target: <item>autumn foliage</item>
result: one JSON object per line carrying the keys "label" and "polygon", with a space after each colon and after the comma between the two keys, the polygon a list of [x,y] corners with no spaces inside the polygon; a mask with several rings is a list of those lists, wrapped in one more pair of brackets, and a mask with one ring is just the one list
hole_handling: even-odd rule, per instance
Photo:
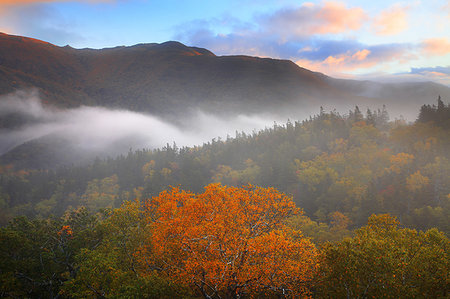
{"label": "autumn foliage", "polygon": [[238,297],[247,294],[259,295],[280,294],[295,296],[308,294],[308,284],[313,276],[316,259],[316,247],[298,232],[287,228],[283,223],[286,218],[299,212],[291,198],[272,188],[262,188],[249,185],[243,188],[229,187],[218,184],[212,184],[205,187],[204,193],[194,194],[175,188],[163,192],[147,202],[148,222],[153,227],[148,245],[140,253],[140,262],[157,264],[172,279],[180,283],[188,283],[207,298]]}
{"label": "autumn foliage", "polygon": [[[249,185],[241,188],[212,184],[205,187],[204,193],[196,194],[172,188],[149,200],[143,200],[137,191],[136,200],[126,202],[119,208],[94,215],[88,213],[86,209],[79,209],[59,219],[29,220],[23,216],[0,230],[0,298],[254,298],[300,298],[312,296],[318,298],[448,298],[449,282],[449,258],[450,240],[436,228],[423,232],[401,227],[396,218],[386,214],[371,216],[367,225],[355,231],[353,237],[349,237],[349,220],[343,213],[331,213],[332,225],[327,231],[323,226],[300,213],[289,197],[271,188],[262,188]],[[295,228],[301,228],[306,233],[314,231],[318,249]],[[322,243],[326,233],[336,235],[333,242]]]}

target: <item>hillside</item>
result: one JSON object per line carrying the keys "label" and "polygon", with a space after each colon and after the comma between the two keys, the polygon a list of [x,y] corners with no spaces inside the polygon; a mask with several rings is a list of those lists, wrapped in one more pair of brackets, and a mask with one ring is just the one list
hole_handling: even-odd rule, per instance
{"label": "hillside", "polygon": [[[117,206],[123,201],[138,196],[150,198],[171,186],[179,186],[184,189],[199,193],[208,183],[217,182],[231,186],[240,186],[250,183],[259,186],[274,187],[293,196],[295,202],[311,218],[325,222],[331,213],[338,211],[347,215],[355,226],[363,225],[371,213],[389,213],[399,217],[404,224],[425,229],[435,226],[449,234],[448,222],[450,183],[450,162],[449,152],[450,138],[448,123],[450,105],[441,104],[433,107],[423,106],[420,121],[413,124],[388,123],[383,113],[376,112],[365,116],[355,110],[351,116],[342,116],[333,112],[320,114],[309,120],[274,126],[251,134],[239,133],[224,140],[214,140],[202,146],[180,148],[169,145],[161,149],[137,151],[113,159],[97,160],[91,165],[59,168],[55,170],[16,170],[8,166],[0,166],[0,225],[15,215],[61,215],[68,209],[85,204],[93,209]],[[56,158],[54,152],[46,150],[37,142],[32,153],[43,157],[37,160],[47,164]],[[55,144],[62,149],[67,158],[73,154],[63,140],[56,140]],[[19,161],[21,151],[17,151]]]}
{"label": "hillside", "polygon": [[218,112],[226,108],[235,108],[248,111],[261,109],[264,105],[277,106],[302,98],[312,98],[314,93],[331,95],[330,88],[315,74],[288,61],[239,56],[218,57],[204,49],[187,47],[177,42],[169,42],[161,44],[141,44],[129,47],[119,47],[99,50],[87,49],[78,50],[68,47],[60,47],[32,39],[1,34],[0,39],[0,57],[1,61],[0,74],[0,94],[10,93],[17,89],[38,87],[44,100],[60,107],[74,107],[82,104],[124,108],[136,111],[146,111],[155,114],[170,114],[186,110],[186,108],[201,108]]}

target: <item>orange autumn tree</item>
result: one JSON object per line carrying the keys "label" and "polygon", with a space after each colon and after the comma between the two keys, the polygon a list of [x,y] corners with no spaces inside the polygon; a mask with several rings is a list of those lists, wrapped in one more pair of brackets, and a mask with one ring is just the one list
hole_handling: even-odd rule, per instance
{"label": "orange autumn tree", "polygon": [[149,275],[155,267],[161,269],[175,282],[190,285],[206,298],[235,298],[247,294],[258,296],[281,294],[288,296],[307,295],[309,283],[314,273],[316,262],[316,247],[298,231],[291,230],[283,223],[285,219],[299,212],[291,198],[273,188],[261,188],[250,185],[240,188],[223,186],[219,184],[211,184],[205,187],[204,193],[195,194],[175,188],[163,192],[147,202],[148,221],[152,228],[151,240],[139,252],[142,263],[149,266]]}

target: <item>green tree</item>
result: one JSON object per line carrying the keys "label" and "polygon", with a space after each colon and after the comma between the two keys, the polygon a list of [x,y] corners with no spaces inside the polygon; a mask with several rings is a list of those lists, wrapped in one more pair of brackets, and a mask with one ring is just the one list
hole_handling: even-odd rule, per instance
{"label": "green tree", "polygon": [[346,239],[338,243],[326,245],[322,251],[318,281],[318,294],[328,297],[346,298],[444,298],[448,295],[449,285],[449,271],[450,261],[449,257],[450,243],[449,239],[436,229],[432,229],[425,232],[418,232],[414,230],[399,227],[399,222],[388,214],[370,216],[368,225],[356,231],[355,237]]}
{"label": "green tree", "polygon": [[98,219],[90,216],[84,208],[70,213],[66,217],[57,219],[29,220],[24,217],[16,218],[7,226],[0,229],[0,298],[58,298],[60,288],[64,282],[75,277],[77,273],[77,269],[74,258],[81,248],[93,248],[98,243],[99,237],[93,229]]}
{"label": "green tree", "polygon": [[171,298],[190,295],[182,285],[175,285],[171,283],[162,275],[157,275],[157,268],[153,268],[155,275],[142,275],[143,269],[137,262],[135,256],[150,233],[149,228],[144,219],[144,213],[138,200],[126,202],[119,208],[113,210],[106,220],[98,225],[97,230],[102,232],[103,238],[96,248],[84,248],[76,255],[77,276],[67,281],[62,289],[61,294],[71,298],[91,298],[95,297],[106,298]]}

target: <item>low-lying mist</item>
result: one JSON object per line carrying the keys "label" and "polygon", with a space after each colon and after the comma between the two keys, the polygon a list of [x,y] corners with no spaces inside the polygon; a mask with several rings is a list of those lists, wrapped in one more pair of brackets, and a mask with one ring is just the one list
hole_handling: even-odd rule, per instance
{"label": "low-lying mist", "polygon": [[64,140],[67,146],[78,153],[84,153],[89,156],[95,155],[103,157],[121,154],[130,150],[159,148],[174,142],[179,146],[188,146],[199,145],[218,137],[225,138],[228,134],[234,137],[235,131],[251,132],[268,126],[272,126],[274,121],[283,122],[287,119],[277,119],[269,115],[233,115],[226,117],[220,117],[200,111],[191,113],[174,123],[153,115],[124,110],[117,110],[98,107],[91,107],[83,106],[71,109],[60,109],[42,103],[36,92],[19,92],[0,97],[0,117],[2,124],[0,131],[0,156],[27,142],[50,136]]}
{"label": "low-lying mist", "polygon": [[[236,131],[249,133],[273,126],[274,122],[283,124],[288,120],[303,120],[319,112],[320,101],[291,103],[289,107],[280,105],[279,109],[254,113],[220,111],[220,114],[199,109],[198,110],[186,109],[178,118],[165,118],[160,116],[121,109],[114,109],[99,107],[81,106],[77,108],[63,109],[44,103],[40,99],[37,91],[31,91],[19,91],[12,94],[0,96],[0,159],[2,163],[19,163],[26,165],[25,158],[40,163],[34,164],[34,167],[44,167],[49,163],[54,163],[54,166],[92,161],[96,157],[114,157],[132,150],[161,148],[176,143],[178,147],[200,145],[219,137],[224,139],[228,135],[234,137]],[[337,111],[344,114],[354,107],[351,102],[337,104],[329,103],[324,106],[325,111],[333,110],[332,104]],[[368,108],[361,105],[360,108],[363,113]],[[393,111],[388,107],[389,112]]]}

